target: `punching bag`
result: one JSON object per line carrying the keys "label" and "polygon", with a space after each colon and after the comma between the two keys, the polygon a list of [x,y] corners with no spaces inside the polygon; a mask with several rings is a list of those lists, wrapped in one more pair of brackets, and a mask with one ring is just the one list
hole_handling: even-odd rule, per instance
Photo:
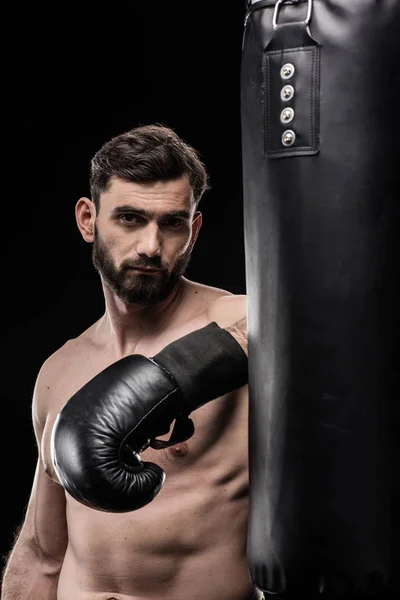
{"label": "punching bag", "polygon": [[246,287],[248,302],[249,373],[249,460],[250,494],[248,537],[248,558],[251,580],[261,591],[283,598],[400,597],[400,331],[399,327],[400,145],[400,2],[396,0],[267,0],[248,2],[242,44],[241,85],[241,111]]}

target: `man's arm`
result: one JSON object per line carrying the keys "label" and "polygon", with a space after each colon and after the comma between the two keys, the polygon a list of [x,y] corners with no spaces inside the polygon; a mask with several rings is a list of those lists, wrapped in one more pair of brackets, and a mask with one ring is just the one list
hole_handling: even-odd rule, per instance
{"label": "man's arm", "polygon": [[62,487],[51,480],[44,471],[40,452],[42,436],[45,423],[46,403],[46,388],[44,382],[48,368],[43,366],[36,383],[33,401],[33,425],[39,451],[38,461],[29,500],[22,525],[17,538],[9,554],[3,575],[2,592],[1,600],[56,600],[58,579],[67,544],[67,531],[65,513],[65,493]]}
{"label": "man's arm", "polygon": [[226,329],[236,340],[240,345],[246,354],[248,354],[247,335],[247,297],[244,295],[233,295],[231,296],[223,296],[214,301],[211,305],[208,311],[208,318],[212,321],[216,322],[220,327]]}
{"label": "man's arm", "polygon": [[[157,464],[141,461],[140,455],[147,447],[162,448],[188,439],[194,434],[194,424],[189,415],[205,404],[244,386],[248,380],[248,361],[246,351],[246,297],[231,296],[213,303],[206,315],[208,324],[173,341],[151,358],[139,354],[129,355],[117,361],[99,373],[69,399],[58,415],[53,428],[51,444],[53,466],[62,485],[74,499],[89,507],[110,512],[125,512],[139,509],[151,502],[163,485],[165,473]],[[157,439],[169,431],[174,420],[174,428],[167,442]],[[226,328],[231,327],[232,334]]]}

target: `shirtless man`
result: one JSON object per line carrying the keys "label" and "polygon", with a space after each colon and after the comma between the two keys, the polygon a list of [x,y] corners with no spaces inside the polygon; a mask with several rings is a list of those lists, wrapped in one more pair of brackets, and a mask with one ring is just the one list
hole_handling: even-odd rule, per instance
{"label": "shirtless man", "polygon": [[245,349],[245,337],[237,333],[237,324],[246,317],[246,297],[188,280],[183,275],[202,224],[202,215],[196,208],[207,186],[207,173],[197,153],[166,126],[142,126],[109,140],[94,156],[91,167],[91,198],[80,197],[76,206],[76,222],[84,240],[92,245],[93,262],[101,278],[105,301],[105,314],[77,338],[69,340],[45,361],[38,374],[33,397],[33,424],[38,446],[38,460],[31,495],[19,535],[11,551],[4,574],[2,600],[187,600],[251,600],[261,597],[250,581],[246,556],[248,497],[248,393],[246,385],[202,406],[191,414],[196,433],[188,440],[165,449],[144,449],[141,458],[159,465],[167,475],[161,490],[149,503],[137,510],[117,513],[91,508],[74,499],[61,485],[53,467],[50,443],[55,419],[66,402],[92,378],[114,362],[134,353],[152,357],[176,339],[214,322],[232,332]]}

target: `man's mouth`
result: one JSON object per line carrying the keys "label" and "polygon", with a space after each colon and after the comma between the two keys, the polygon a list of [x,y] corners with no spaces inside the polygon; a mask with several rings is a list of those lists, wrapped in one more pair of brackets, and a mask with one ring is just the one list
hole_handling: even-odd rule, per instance
{"label": "man's mouth", "polygon": [[158,272],[161,270],[159,269],[148,267],[132,267],[132,270],[149,273],[153,273]]}

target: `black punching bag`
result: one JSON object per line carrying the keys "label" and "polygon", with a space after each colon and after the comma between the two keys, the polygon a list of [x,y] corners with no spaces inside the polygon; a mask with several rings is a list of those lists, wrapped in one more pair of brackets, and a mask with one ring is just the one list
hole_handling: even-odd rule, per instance
{"label": "black punching bag", "polygon": [[250,506],[248,536],[248,560],[252,581],[259,589],[283,598],[400,597],[400,338],[399,334],[400,146],[400,0],[263,0],[248,3],[243,36],[241,75],[241,105],[245,246],[248,311],[250,420],[249,425]]}

